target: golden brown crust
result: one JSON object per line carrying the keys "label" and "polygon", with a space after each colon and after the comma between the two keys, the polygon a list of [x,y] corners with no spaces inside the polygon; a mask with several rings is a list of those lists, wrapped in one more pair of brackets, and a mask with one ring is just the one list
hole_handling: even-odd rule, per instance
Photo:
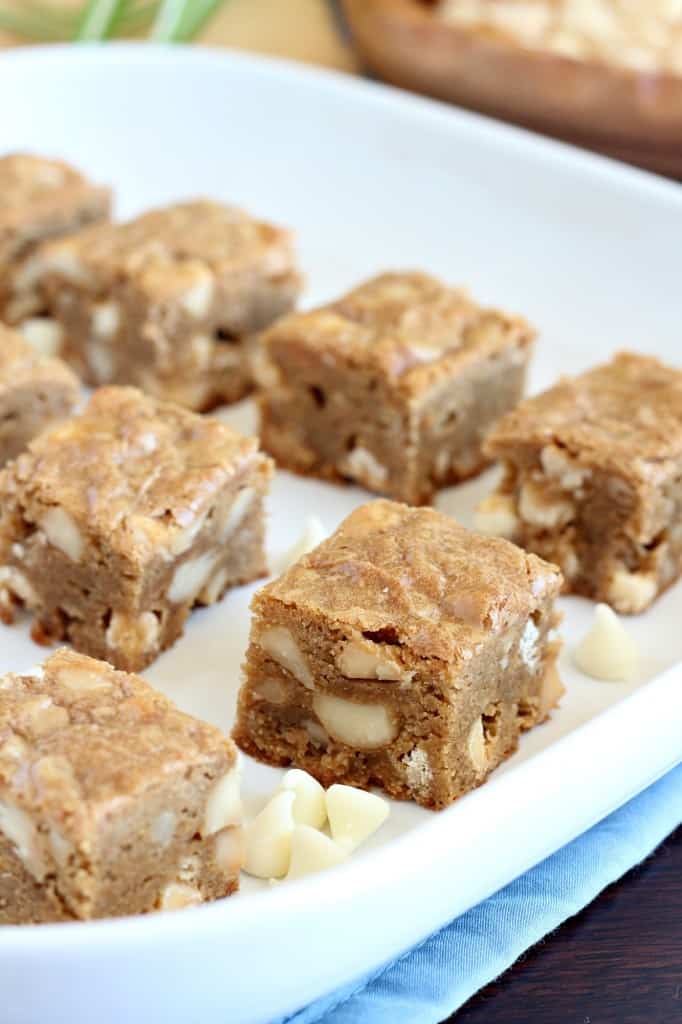
{"label": "golden brown crust", "polygon": [[219,768],[228,768],[236,758],[234,746],[218,729],[187,715],[138,677],[115,670],[108,664],[62,648],[49,657],[35,674],[20,675],[10,674],[0,680],[0,787],[5,798],[28,811],[52,812],[61,817],[84,814],[88,805],[102,805],[140,792],[183,764],[209,759]]}
{"label": "golden brown crust", "polygon": [[501,419],[487,439],[485,450],[491,458],[504,458],[515,449],[553,444],[565,449],[579,464],[617,474],[641,487],[660,486],[665,480],[679,472],[679,461],[682,457],[682,373],[652,357],[622,352],[609,363],[591,370],[575,378],[565,379],[540,395],[526,400]]}
{"label": "golden brown crust", "polygon": [[51,243],[42,250],[43,257],[49,262],[51,272],[59,277],[59,264],[63,259],[76,260],[83,269],[82,284],[86,290],[107,295],[113,284],[128,281],[151,303],[167,304],[194,284],[201,272],[209,270],[218,277],[234,278],[236,289],[241,280],[257,276],[276,281],[290,279],[298,286],[300,279],[295,269],[292,234],[287,230],[254,219],[238,208],[204,200],[194,200],[150,211],[124,224],[92,226],[76,236]]}
{"label": "golden brown crust", "polygon": [[15,230],[22,230],[31,224],[51,223],[63,219],[67,221],[76,218],[81,207],[86,206],[99,209],[102,217],[107,215],[110,204],[110,189],[92,185],[74,168],[64,162],[22,153],[15,153],[0,158],[0,242],[6,240]]}
{"label": "golden brown crust", "polygon": [[79,383],[76,377],[61,360],[39,355],[23,338],[19,332],[0,325],[0,398],[5,394],[27,385],[46,386],[58,386],[73,393],[73,406],[80,389]]}
{"label": "golden brown crust", "polygon": [[321,615],[363,632],[378,633],[387,628],[418,654],[450,661],[467,656],[487,635],[499,632],[518,620],[526,619],[538,606],[559,592],[562,576],[557,568],[507,542],[472,533],[438,511],[381,500],[369,503],[352,513],[329,539],[293,566],[281,577],[262,589],[254,598],[254,610],[272,598],[307,615]]}
{"label": "golden brown crust", "polygon": [[263,335],[263,345],[276,365],[279,345],[298,344],[319,356],[328,357],[381,374],[409,396],[419,395],[429,390],[439,378],[456,372],[473,362],[496,354],[512,346],[528,347],[536,334],[523,318],[480,307],[462,290],[449,287],[428,274],[413,271],[384,273],[363,283],[336,301],[306,313],[295,313],[281,319]]}
{"label": "golden brown crust", "polygon": [[203,516],[224,486],[258,462],[268,461],[257,453],[258,440],[245,438],[212,417],[202,417],[171,404],[157,401],[132,388],[106,388],[96,391],[83,413],[39,437],[5,472],[0,482],[6,497],[19,492],[38,498],[43,505],[59,505],[89,534],[135,561],[144,561],[148,554],[163,545],[172,548],[174,539]]}

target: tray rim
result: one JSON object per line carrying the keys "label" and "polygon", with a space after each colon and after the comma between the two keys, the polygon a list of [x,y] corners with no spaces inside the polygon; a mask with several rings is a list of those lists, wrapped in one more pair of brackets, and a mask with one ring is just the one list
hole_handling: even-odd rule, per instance
{"label": "tray rim", "polygon": [[[659,199],[682,214],[682,190],[673,183],[507,125],[378,84],[356,80],[338,72],[302,67],[292,62],[215,50],[198,51],[134,44],[83,47],[76,58],[71,47],[61,46],[14,51],[0,57],[0,85],[8,64],[61,61],[68,52],[70,62],[115,61],[123,57],[134,61],[214,64],[235,63],[254,73],[262,73],[347,95],[349,91],[365,102],[401,109],[444,126],[458,125],[482,134],[491,143],[520,147],[542,162],[569,161],[581,174],[609,179],[622,188]],[[579,827],[553,827],[552,834],[533,846],[533,854],[521,866],[512,860],[496,879],[496,888],[479,891],[474,887],[454,908],[449,902],[439,924],[452,919],[547,856],[645,788],[682,759],[679,735],[673,721],[682,721],[682,691],[678,678],[682,672],[682,661],[525,761],[490,779],[476,794],[476,806],[505,805],[504,795],[536,777],[539,759],[551,770],[576,761],[587,744],[607,749],[615,727],[620,727],[634,750],[639,732],[647,724],[658,733],[657,757],[646,773],[636,773],[621,750],[619,765],[624,777],[618,795],[581,814]],[[46,925],[28,929],[22,926],[0,926],[0,956],[27,965],[48,955],[57,967],[71,961],[76,952],[82,964],[100,955],[104,946],[110,954],[125,958],[131,942],[152,942],[157,949],[170,951],[193,931],[226,942],[225,925],[233,932],[257,930],[261,909],[282,921],[303,910],[316,913],[334,907],[337,887],[328,885],[329,873],[233,900],[226,900],[177,914]],[[447,811],[380,848],[335,868],[333,878],[357,899],[418,882],[424,871],[444,861],[440,843],[431,841],[446,831]],[[450,832],[459,833],[468,821],[481,817],[466,796],[457,803],[459,821]],[[582,765],[568,788],[575,793],[592,778]],[[661,705],[676,711],[662,727],[658,717]],[[542,786],[551,795],[548,770]],[[439,926],[436,918],[423,935]]]}

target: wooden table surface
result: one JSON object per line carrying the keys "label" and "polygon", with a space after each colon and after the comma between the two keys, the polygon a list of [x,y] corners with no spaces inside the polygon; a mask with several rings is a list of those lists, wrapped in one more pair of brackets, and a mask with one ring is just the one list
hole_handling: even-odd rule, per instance
{"label": "wooden table surface", "polygon": [[[458,1024],[682,1024],[682,828],[669,839],[650,860],[604,892],[592,905],[522,957],[503,977],[478,994],[451,1019]],[[340,31],[333,2],[325,0],[229,0],[203,33],[200,42],[274,54],[359,74],[359,63]],[[17,42],[0,33],[0,45]]]}
{"label": "wooden table surface", "polygon": [[650,859],[603,892],[590,906],[524,955],[505,975],[472,998],[451,1020],[457,1024],[682,1024],[682,831],[680,827]]}

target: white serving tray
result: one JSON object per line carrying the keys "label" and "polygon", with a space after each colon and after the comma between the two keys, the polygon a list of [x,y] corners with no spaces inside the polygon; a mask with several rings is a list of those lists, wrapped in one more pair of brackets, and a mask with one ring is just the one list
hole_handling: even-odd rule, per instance
{"label": "white serving tray", "polygon": [[[371,273],[388,268],[423,268],[470,287],[478,298],[525,313],[542,331],[532,382],[535,390],[626,345],[680,362],[682,191],[679,187],[499,124],[382,87],[328,73],[227,53],[123,45],[104,48],[40,49],[0,57],[0,148],[24,148],[63,156],[117,187],[122,216],[180,197],[202,194],[239,202],[253,211],[297,228],[308,285],[305,304],[324,300]],[[579,676],[567,654],[591,619],[586,601],[564,599],[566,651],[560,664],[568,692],[552,721],[523,738],[518,753],[481,788],[439,814],[395,803],[388,823],[364,851],[330,873],[275,887],[248,882],[238,897],[193,911],[87,924],[0,929],[0,1021],[4,1024],[163,1022],[167,1024],[257,1024],[288,1012],[393,957],[545,857],[652,782],[682,758],[682,589],[678,586],[630,626],[643,652],[641,676],[631,685],[600,684]],[[185,637],[145,675],[186,710],[230,729],[248,629],[250,586],[192,617]],[[273,565],[298,538],[307,514],[315,512],[330,531],[367,494],[278,474],[270,505],[269,544]],[[26,624],[0,630],[0,671],[28,669],[45,653],[30,642]],[[438,506],[468,524],[474,504],[492,485],[488,478],[442,493]],[[249,809],[257,808],[280,774],[246,759],[245,786]],[[253,412],[247,405],[227,411],[227,420],[244,429],[253,428]]]}

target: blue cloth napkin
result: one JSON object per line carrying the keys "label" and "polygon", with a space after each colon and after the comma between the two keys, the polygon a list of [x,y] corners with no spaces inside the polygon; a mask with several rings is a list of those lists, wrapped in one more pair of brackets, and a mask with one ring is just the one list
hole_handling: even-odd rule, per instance
{"label": "blue cloth napkin", "polygon": [[643,860],[682,823],[682,763],[640,795],[518,879],[454,921],[394,962],[286,1018],[289,1024],[437,1024],[463,1005],[474,993],[505,971],[523,952],[591,902],[605,888]]}

